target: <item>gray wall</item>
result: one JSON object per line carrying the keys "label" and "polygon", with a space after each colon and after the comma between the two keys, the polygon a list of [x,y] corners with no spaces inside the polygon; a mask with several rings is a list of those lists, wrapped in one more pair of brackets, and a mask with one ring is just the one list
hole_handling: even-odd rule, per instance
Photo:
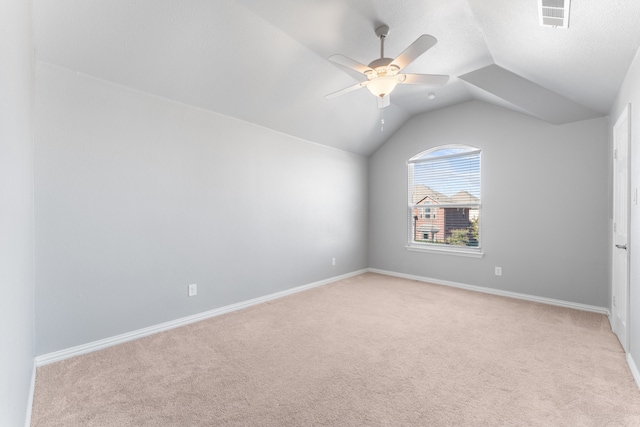
{"label": "gray wall", "polygon": [[[608,171],[607,118],[601,118],[559,126],[549,124],[530,117],[494,106],[473,101],[413,118],[370,158],[370,227],[369,266],[373,268],[603,307],[608,306],[609,271],[608,262]],[[442,144],[468,144],[482,149],[482,209],[481,228],[484,259],[407,251],[407,159],[422,151]],[[503,276],[494,276],[494,266],[502,266]]]}
{"label": "gray wall", "polygon": [[33,67],[32,53],[33,49],[30,2],[21,0],[0,1],[0,326],[0,426],[24,426],[33,369],[34,341],[33,230],[33,154],[32,131]]}
{"label": "gray wall", "polygon": [[[638,51],[629,69],[625,80],[610,113],[610,127],[611,129],[625,107],[631,102],[631,152],[630,159],[631,191],[635,191],[640,185],[640,51]],[[640,250],[640,208],[632,203],[630,210],[630,231],[629,240],[630,272],[629,331],[630,335],[629,346],[629,352],[634,360],[636,366],[640,366],[640,261],[638,254]]]}
{"label": "gray wall", "polygon": [[[36,354],[41,355],[365,268],[367,264],[367,159],[284,135],[252,124],[151,96],[37,61],[36,84],[35,224],[36,228]],[[199,296],[187,298],[187,284],[198,283]],[[338,259],[335,267],[331,265],[331,257]]]}

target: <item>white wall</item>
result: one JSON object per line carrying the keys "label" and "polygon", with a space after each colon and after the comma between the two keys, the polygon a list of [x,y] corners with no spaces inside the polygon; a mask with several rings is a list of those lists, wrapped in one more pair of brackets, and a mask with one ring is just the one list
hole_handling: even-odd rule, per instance
{"label": "white wall", "polygon": [[[480,102],[475,101],[414,117],[370,158],[370,235],[369,266],[373,268],[602,307],[608,307],[609,268],[608,263],[608,171],[607,118],[601,118],[559,126],[549,124],[528,116]],[[422,151],[442,144],[468,144],[482,149],[482,245],[485,256],[481,259],[407,251],[407,159]],[[503,276],[494,276],[494,266],[502,266]]]}
{"label": "white wall", "polygon": [[[630,169],[631,179],[631,191],[635,191],[640,185],[640,50],[629,68],[627,75],[616,100],[610,112],[610,119],[609,128],[611,129],[626,105],[631,104],[631,165]],[[637,205],[632,204],[630,211],[630,234],[629,239],[630,273],[630,320],[629,324],[630,334],[629,351],[637,366],[640,361],[640,260],[637,255],[640,251],[640,210]]]}
{"label": "white wall", "polygon": [[[365,268],[367,261],[367,159],[281,134],[252,124],[162,99],[46,64],[36,62],[36,153],[35,157],[36,293],[36,354],[41,355]],[[187,298],[187,284],[198,283],[199,296]],[[331,257],[337,257],[337,266],[331,266]]]}
{"label": "white wall", "polygon": [[33,154],[32,131],[33,67],[32,53],[33,49],[30,2],[21,0],[8,0],[0,2],[0,426],[17,426],[24,425],[28,407],[29,393],[33,369],[34,344],[33,283]]}

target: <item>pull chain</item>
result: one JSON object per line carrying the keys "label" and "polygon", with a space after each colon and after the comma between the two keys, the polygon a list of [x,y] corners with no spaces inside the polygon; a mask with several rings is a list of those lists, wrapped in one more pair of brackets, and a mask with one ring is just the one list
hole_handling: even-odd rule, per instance
{"label": "pull chain", "polygon": [[384,130],[384,109],[381,109],[381,117],[380,122],[381,126],[380,127],[380,131],[383,132]]}

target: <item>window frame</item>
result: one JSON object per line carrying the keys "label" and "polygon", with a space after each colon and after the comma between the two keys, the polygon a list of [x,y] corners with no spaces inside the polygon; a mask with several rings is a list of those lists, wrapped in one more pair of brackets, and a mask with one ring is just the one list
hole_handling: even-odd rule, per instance
{"label": "window frame", "polygon": [[[485,255],[482,250],[482,224],[483,220],[482,205],[482,149],[473,146],[464,144],[447,144],[430,148],[419,153],[407,160],[407,245],[404,247],[409,251],[455,255],[468,257],[481,258]],[[479,158],[480,189],[479,202],[470,208],[470,204],[458,205],[451,203],[446,204],[441,208],[469,208],[478,210],[478,246],[464,246],[444,245],[439,243],[417,242],[414,241],[414,235],[415,231],[414,226],[413,210],[418,206],[413,203],[413,196],[415,188],[414,181],[414,172],[413,165],[430,161],[424,158],[427,154],[448,149],[463,149],[467,151],[452,154],[434,157],[438,159],[453,157],[463,156],[477,153]],[[434,208],[432,204],[429,208]],[[435,208],[435,211],[440,208]]]}

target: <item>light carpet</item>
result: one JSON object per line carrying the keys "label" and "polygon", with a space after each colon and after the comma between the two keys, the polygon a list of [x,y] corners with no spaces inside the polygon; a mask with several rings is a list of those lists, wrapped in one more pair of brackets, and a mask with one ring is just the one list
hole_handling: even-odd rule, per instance
{"label": "light carpet", "polygon": [[633,380],[620,344],[610,330],[607,316],[368,273],[314,289],[37,369],[32,426],[511,426],[640,426],[640,393]]}

